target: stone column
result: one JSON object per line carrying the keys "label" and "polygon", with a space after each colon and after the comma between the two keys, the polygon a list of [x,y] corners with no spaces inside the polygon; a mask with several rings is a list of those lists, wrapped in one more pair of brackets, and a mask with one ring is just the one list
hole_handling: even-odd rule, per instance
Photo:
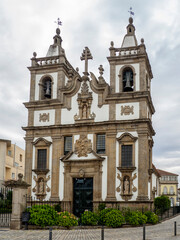
{"label": "stone column", "polygon": [[107,166],[107,194],[106,201],[116,201],[115,192],[116,173],[116,134],[114,133],[110,134],[109,132],[107,135],[106,141],[107,157],[108,155]]}
{"label": "stone column", "polygon": [[57,137],[58,138],[53,137],[52,152],[52,162],[51,185],[51,196],[50,200],[59,201],[59,167],[60,163],[61,149],[61,142],[62,142],[61,138]]}
{"label": "stone column", "polygon": [[138,133],[138,141],[139,148],[138,152],[139,156],[138,169],[138,195],[137,200],[143,201],[144,200],[149,200],[148,195],[148,184],[149,176],[148,171],[149,167],[148,154],[148,148],[149,150],[148,143],[148,135],[145,133]]}
{"label": "stone column", "polygon": [[[32,167],[33,151],[33,147],[32,143],[33,139],[34,138],[28,137],[25,138],[26,142],[26,146],[25,157],[26,162],[25,167],[25,181],[29,184],[33,183],[32,182]],[[29,187],[28,191],[28,195],[31,195],[31,190]]]}
{"label": "stone column", "polygon": [[13,188],[12,207],[12,212],[10,225],[10,229],[17,230],[21,229],[21,223],[22,225],[21,218],[22,212],[25,210],[26,206],[26,199],[27,189],[30,185],[26,183],[26,182],[22,180],[23,176],[20,172],[18,175],[18,180],[10,180],[6,181],[4,185],[7,187],[9,187]]}

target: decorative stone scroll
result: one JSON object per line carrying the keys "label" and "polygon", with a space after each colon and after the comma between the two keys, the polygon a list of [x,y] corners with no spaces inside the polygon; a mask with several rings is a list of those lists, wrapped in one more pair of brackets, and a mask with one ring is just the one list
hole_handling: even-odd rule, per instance
{"label": "decorative stone scroll", "polygon": [[92,145],[91,140],[88,139],[86,135],[80,135],[80,136],[79,140],[76,140],[75,147],[75,152],[78,156],[79,157],[83,157],[81,156],[87,157],[89,152],[90,154],[92,151]]}
{"label": "decorative stone scroll", "polygon": [[122,114],[127,115],[128,115],[132,114],[133,116],[134,112],[134,106],[129,107],[131,106],[121,106],[121,115],[124,115]]}
{"label": "decorative stone scroll", "polygon": [[45,113],[41,114],[40,112],[39,117],[39,122],[42,122],[40,121],[45,122],[49,122],[49,113]]}
{"label": "decorative stone scroll", "polygon": [[50,174],[47,178],[46,175],[43,173],[41,173],[36,176],[38,177],[34,176],[33,178],[36,183],[36,185],[32,190],[35,194],[36,192],[37,199],[42,200],[46,197],[46,193],[49,192],[50,192],[50,188],[48,187],[47,183],[50,179]]}
{"label": "decorative stone scroll", "polygon": [[135,173],[132,178],[132,174],[127,172],[128,173],[122,172],[122,178],[118,172],[117,178],[121,181],[120,182],[119,186],[116,189],[117,192],[119,192],[123,200],[124,199],[126,201],[130,200],[132,198],[133,194],[133,192],[136,192],[137,190],[138,189],[134,186],[133,182],[135,178],[136,180],[137,176],[136,173]]}

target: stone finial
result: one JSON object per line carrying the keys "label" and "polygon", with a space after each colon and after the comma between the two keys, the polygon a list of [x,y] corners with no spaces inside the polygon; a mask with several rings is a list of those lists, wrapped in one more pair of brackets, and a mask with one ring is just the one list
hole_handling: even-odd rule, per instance
{"label": "stone finial", "polygon": [[114,42],[112,41],[111,40],[110,44],[113,49],[114,46]]}
{"label": "stone finial", "polygon": [[59,37],[60,33],[60,29],[58,27],[56,30],[56,33]]}
{"label": "stone finial", "polygon": [[133,18],[131,16],[129,19],[129,23],[132,24],[133,22]]}
{"label": "stone finial", "polygon": [[98,77],[99,81],[100,84],[104,84],[105,82],[105,81],[102,75],[103,75],[104,69],[102,65],[100,65],[98,69],[99,71],[100,76]]}
{"label": "stone finial", "polygon": [[144,44],[144,40],[145,39],[141,38],[141,44]]}
{"label": "stone finial", "polygon": [[102,77],[104,70],[103,66],[101,64],[98,69],[99,71],[100,76]]}
{"label": "stone finial", "polygon": [[24,174],[20,173],[18,175],[18,182],[22,182],[23,175]]}
{"label": "stone finial", "polygon": [[37,54],[36,52],[33,52],[33,57],[36,58]]}

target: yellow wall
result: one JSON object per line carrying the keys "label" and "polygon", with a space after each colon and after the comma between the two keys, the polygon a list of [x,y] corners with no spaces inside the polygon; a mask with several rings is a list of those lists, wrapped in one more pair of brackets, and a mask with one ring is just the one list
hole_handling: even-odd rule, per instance
{"label": "yellow wall", "polygon": [[[169,197],[169,198],[173,198],[174,200],[174,205],[176,205],[177,199],[177,184],[169,183],[171,184],[161,184],[161,190],[160,194],[163,195],[165,195]],[[174,189],[174,193],[176,194],[170,194],[170,189],[171,185]],[[167,194],[164,194],[164,187],[167,187]]]}

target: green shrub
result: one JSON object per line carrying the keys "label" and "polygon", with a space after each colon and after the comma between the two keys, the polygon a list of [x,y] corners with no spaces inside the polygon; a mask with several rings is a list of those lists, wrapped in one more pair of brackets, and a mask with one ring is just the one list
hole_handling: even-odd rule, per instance
{"label": "green shrub", "polygon": [[112,208],[107,208],[99,212],[98,217],[98,224],[101,225],[105,225],[105,218],[106,214],[113,210]]}
{"label": "green shrub", "polygon": [[61,212],[61,205],[59,204],[57,204],[53,206],[54,208],[57,212]]}
{"label": "green shrub", "polygon": [[154,201],[154,205],[155,207],[156,213],[160,213],[162,214],[167,210],[170,208],[171,204],[170,199],[166,196],[159,196],[161,197],[156,197]]}
{"label": "green shrub", "polygon": [[84,211],[84,212],[81,216],[81,221],[82,225],[93,225],[91,226],[97,225],[98,221],[98,216],[97,214],[90,211]]}
{"label": "green shrub", "polygon": [[58,213],[57,224],[60,226],[67,227],[67,228],[72,226],[76,226],[78,225],[78,221],[74,215],[66,211]]}
{"label": "green shrub", "polygon": [[147,217],[147,223],[156,224],[158,221],[158,216],[154,213],[150,211],[148,211],[144,213]]}
{"label": "green shrub", "polygon": [[101,211],[105,209],[106,208],[106,204],[104,203],[100,203],[98,207],[98,211]]}
{"label": "green shrub", "polygon": [[125,218],[126,222],[130,224],[131,225],[141,225],[146,223],[147,221],[147,216],[138,211],[129,211],[127,212],[129,213],[125,214]]}
{"label": "green shrub", "polygon": [[40,226],[44,227],[45,226],[49,226],[56,225],[58,217],[58,215],[54,208],[48,205],[35,205],[31,207],[33,208],[28,208],[27,211],[30,212],[30,218],[29,223]]}
{"label": "green shrub", "polygon": [[110,211],[105,215],[105,225],[111,227],[115,228],[116,227],[120,227],[125,221],[125,219],[121,212],[122,211],[116,210],[118,209],[114,209]]}

